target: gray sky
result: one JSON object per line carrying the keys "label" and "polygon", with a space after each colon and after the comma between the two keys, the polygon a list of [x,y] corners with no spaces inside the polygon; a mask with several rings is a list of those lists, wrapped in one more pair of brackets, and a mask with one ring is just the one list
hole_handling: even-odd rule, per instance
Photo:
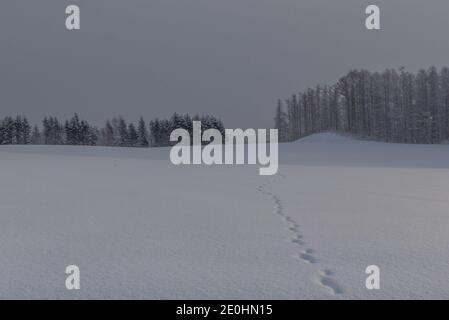
{"label": "gray sky", "polygon": [[[168,116],[175,112],[210,113],[222,117],[227,127],[271,127],[276,100],[319,83],[331,84],[353,67],[374,70],[404,66],[411,71],[421,67],[449,65],[449,1],[441,0],[175,0],[0,0],[0,117],[5,115],[26,114],[35,123],[48,113],[64,118],[76,112],[97,124],[114,115],[122,115],[131,121],[142,115],[148,119]],[[376,3],[381,9],[381,31],[369,31],[364,28],[365,6]],[[76,3],[81,8],[81,31],[70,32],[65,29],[65,6]]]}

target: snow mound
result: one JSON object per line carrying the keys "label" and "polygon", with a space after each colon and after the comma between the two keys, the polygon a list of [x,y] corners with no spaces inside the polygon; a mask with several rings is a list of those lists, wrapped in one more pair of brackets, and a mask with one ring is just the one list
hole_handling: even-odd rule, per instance
{"label": "snow mound", "polygon": [[312,135],[291,143],[283,143],[279,145],[279,151],[280,163],[295,165],[320,166],[367,167],[402,168],[442,168],[449,169],[449,145],[442,144],[438,145],[423,145],[390,143],[361,140],[348,136],[343,136],[331,133],[320,133]]}

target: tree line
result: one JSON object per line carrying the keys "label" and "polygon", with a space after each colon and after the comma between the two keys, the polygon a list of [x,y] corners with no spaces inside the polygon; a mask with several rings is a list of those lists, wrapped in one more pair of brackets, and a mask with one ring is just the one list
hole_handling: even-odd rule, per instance
{"label": "tree line", "polygon": [[353,70],[342,77],[333,85],[317,86],[293,95],[284,101],[278,100],[275,117],[275,126],[279,131],[279,141],[292,141],[313,133],[327,131],[353,134],[365,138],[388,142],[436,144],[449,140],[449,68],[445,67],[438,71],[436,67],[432,67],[426,70],[422,69],[416,73],[408,72],[403,68],[397,69],[388,69],[383,72],[372,72],[365,70]]}
{"label": "tree line", "polygon": [[92,125],[87,121],[82,119],[76,114],[71,118],[62,122],[56,117],[50,116],[43,119],[41,128],[37,125],[32,127],[26,116],[11,117],[7,116],[0,120],[0,145],[6,145],[17,144],[21,145],[32,144],[59,145],[77,145],[131,147],[154,147],[171,145],[170,135],[173,130],[180,128],[187,129],[192,135],[192,121],[201,121],[203,130],[214,128],[224,133],[224,127],[220,119],[209,115],[197,115],[192,117],[188,114],[182,115],[175,113],[168,119],[154,119],[147,125],[142,116],[137,123],[128,122],[122,117],[115,117],[107,121],[103,127],[99,128]]}

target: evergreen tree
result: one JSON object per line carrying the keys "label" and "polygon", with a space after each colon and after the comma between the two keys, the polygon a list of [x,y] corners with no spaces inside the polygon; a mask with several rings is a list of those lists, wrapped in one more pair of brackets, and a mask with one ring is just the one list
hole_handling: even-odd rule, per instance
{"label": "evergreen tree", "polygon": [[127,136],[128,139],[127,146],[134,147],[138,146],[138,134],[133,123],[131,123],[128,125]]}
{"label": "evergreen tree", "polygon": [[149,146],[148,137],[148,133],[144,119],[141,117],[139,120],[137,133],[138,137],[138,141],[137,146],[142,147],[147,147]]}
{"label": "evergreen tree", "polygon": [[33,129],[31,136],[31,144],[37,145],[35,144],[41,144],[42,142],[41,138],[41,134],[38,126],[34,126]]}
{"label": "evergreen tree", "polygon": [[104,131],[104,136],[103,143],[107,146],[113,146],[114,144],[114,129],[109,120],[106,123]]}
{"label": "evergreen tree", "polygon": [[151,146],[153,147],[160,146],[161,144],[161,126],[160,121],[157,117],[155,120],[150,122],[150,128],[151,142]]}
{"label": "evergreen tree", "polygon": [[128,129],[125,120],[121,117],[119,117],[118,122],[118,126],[117,130],[118,134],[118,145],[124,147],[126,147],[128,144]]}
{"label": "evergreen tree", "polygon": [[22,122],[22,143],[25,144],[30,144],[31,142],[31,126],[27,118],[25,117],[23,117]]}

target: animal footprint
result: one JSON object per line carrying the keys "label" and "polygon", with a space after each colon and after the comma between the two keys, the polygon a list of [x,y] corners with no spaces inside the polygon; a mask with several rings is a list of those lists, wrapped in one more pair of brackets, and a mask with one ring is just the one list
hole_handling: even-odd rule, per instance
{"label": "animal footprint", "polygon": [[320,275],[319,280],[320,284],[325,287],[333,294],[339,294],[343,293],[343,289],[342,288],[332,277],[334,274],[334,272],[330,270],[324,270]]}
{"label": "animal footprint", "polygon": [[[282,217],[287,223],[285,229],[293,233],[294,238],[284,240],[297,245],[304,246],[303,237],[300,233],[300,225],[291,217],[285,213],[282,202],[276,194],[266,191],[263,186],[258,185],[257,190],[270,198],[274,207],[272,211]],[[318,277],[314,282],[324,288],[332,294],[335,295],[343,293],[343,289],[336,281],[333,277],[334,273],[331,269],[326,269],[319,272]],[[300,252],[298,255],[293,256],[293,258],[298,259],[311,264],[315,264],[319,262],[315,255],[315,251],[310,248]],[[285,176],[281,177],[285,179]]]}
{"label": "animal footprint", "polygon": [[312,249],[308,249],[301,253],[300,254],[300,258],[305,261],[312,264],[317,263],[317,259],[313,256],[314,251]]}
{"label": "animal footprint", "polygon": [[287,222],[296,224],[299,228],[299,224],[298,226],[295,222],[296,221],[291,218],[292,217],[286,216],[285,219]]}
{"label": "animal footprint", "polygon": [[304,245],[304,242],[301,240],[297,238],[293,239],[290,241],[295,244],[302,245]]}

